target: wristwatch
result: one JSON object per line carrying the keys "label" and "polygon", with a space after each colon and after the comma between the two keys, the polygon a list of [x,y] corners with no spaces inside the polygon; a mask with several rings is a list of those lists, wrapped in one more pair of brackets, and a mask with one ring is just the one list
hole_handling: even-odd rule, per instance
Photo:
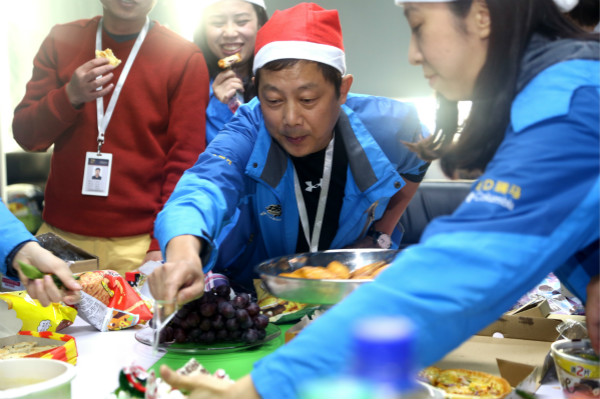
{"label": "wristwatch", "polygon": [[373,238],[374,242],[381,248],[384,249],[388,249],[391,247],[392,241],[391,243],[391,238],[388,234],[378,231],[377,231],[372,228],[368,230],[367,235]]}

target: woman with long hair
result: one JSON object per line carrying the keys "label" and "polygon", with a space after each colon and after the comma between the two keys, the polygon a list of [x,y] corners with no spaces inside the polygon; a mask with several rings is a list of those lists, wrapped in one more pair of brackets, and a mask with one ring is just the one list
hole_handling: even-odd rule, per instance
{"label": "woman with long hair", "polygon": [[[242,103],[247,102],[256,95],[252,79],[252,69],[255,40],[258,30],[268,19],[265,5],[263,0],[210,0],[205,2],[200,23],[194,35],[194,41],[201,49],[207,62],[210,78],[210,95],[209,104],[206,111],[206,136],[207,144],[213,139],[225,123],[229,122],[238,106]],[[219,66],[219,60],[237,55],[239,53],[239,61],[223,68]]]}

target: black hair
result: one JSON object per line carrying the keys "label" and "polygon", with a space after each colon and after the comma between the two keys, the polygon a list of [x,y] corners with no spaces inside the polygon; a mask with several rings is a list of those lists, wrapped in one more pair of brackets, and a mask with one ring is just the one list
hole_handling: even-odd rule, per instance
{"label": "black hair", "polygon": [[[485,0],[489,11],[492,29],[490,33],[487,58],[475,82],[471,112],[457,136],[457,103],[442,99],[439,103],[435,132],[430,138],[409,146],[414,151],[421,156],[428,157],[428,161],[439,158],[442,170],[448,177],[456,177],[459,170],[476,171],[484,171],[503,139],[510,117],[510,108],[516,93],[516,86],[521,60],[532,35],[538,33],[552,40],[563,38],[573,38],[585,40],[598,40],[598,35],[589,34],[576,26],[560,13],[553,0]],[[466,16],[475,0],[458,0],[447,3],[453,13],[460,19]]]}
{"label": "black hair", "polygon": [[[218,65],[219,58],[210,50],[204,32],[205,28],[204,17],[195,30],[193,41],[201,50],[205,59],[209,73],[210,78],[214,79],[219,73],[223,71]],[[251,77],[243,78],[244,90],[244,101],[246,102],[253,98],[256,94],[256,92]],[[266,23],[269,17],[265,9],[262,7],[252,3],[252,6],[257,16],[258,26],[260,28]],[[253,61],[253,56],[248,62],[251,68]]]}
{"label": "black hair", "polygon": [[593,29],[600,21],[600,0],[579,0],[579,3],[569,12],[567,14],[575,23],[583,27]]}
{"label": "black hair", "polygon": [[315,61],[299,59],[279,59],[267,63],[256,71],[255,82],[256,89],[259,90],[260,74],[262,70],[279,71],[293,66],[300,62],[306,62],[315,63],[320,70],[325,80],[333,84],[336,95],[339,99],[341,92],[342,75],[339,70],[330,65]]}

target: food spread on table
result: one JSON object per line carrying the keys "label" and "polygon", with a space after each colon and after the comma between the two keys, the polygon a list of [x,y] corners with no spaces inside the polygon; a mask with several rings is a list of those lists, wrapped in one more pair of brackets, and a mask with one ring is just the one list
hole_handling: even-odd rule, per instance
{"label": "food spread on table", "polygon": [[[133,364],[122,369],[119,374],[119,387],[109,398],[122,399],[144,398],[149,399],[178,399],[186,397],[182,392],[172,387],[166,382],[156,375],[153,370],[149,372],[140,366]],[[179,374],[186,376],[193,376],[200,375],[211,376],[217,379],[233,382],[227,373],[222,369],[218,369],[212,374],[194,358],[191,358],[180,368],[175,371]]]}
{"label": "food spread on table", "polygon": [[286,277],[312,279],[373,279],[390,264],[382,260],[371,263],[351,271],[346,265],[338,261],[332,261],[324,267],[320,266],[304,266],[291,272],[280,273],[279,276]]}
{"label": "food spread on table", "polygon": [[511,392],[511,386],[504,378],[495,376],[487,373],[465,369],[440,369],[434,366],[423,369],[418,376],[424,381],[446,392],[447,398],[452,399],[502,399]]}
{"label": "food spread on table", "polygon": [[60,346],[59,344],[53,345],[39,345],[33,341],[23,341],[10,345],[0,346],[0,359],[5,359],[22,358],[27,356],[33,354],[46,351],[51,350]]}
{"label": "food spread on table", "polygon": [[239,293],[232,296],[232,292],[228,283],[217,286],[204,294],[201,298],[188,303],[181,308],[167,326],[161,330],[160,343],[174,342],[180,344],[188,343],[209,344],[220,342],[241,342],[251,344],[264,339],[267,334],[266,330],[269,323],[269,318],[261,312],[259,305],[254,301],[248,293]]}

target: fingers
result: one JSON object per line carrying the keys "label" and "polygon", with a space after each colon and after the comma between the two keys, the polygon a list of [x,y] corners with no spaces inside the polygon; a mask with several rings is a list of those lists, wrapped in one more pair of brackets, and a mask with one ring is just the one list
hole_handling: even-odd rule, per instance
{"label": "fingers", "polygon": [[587,299],[585,307],[586,321],[589,336],[592,346],[596,353],[600,353],[600,276],[595,276],[590,282],[587,287]]}
{"label": "fingers", "polygon": [[109,64],[107,59],[103,58],[99,58],[87,62],[76,69],[66,87],[67,95],[73,106],[77,107],[84,103],[106,95],[114,88],[114,84],[110,83],[114,76],[112,71],[115,67]]}
{"label": "fingers", "polygon": [[43,279],[29,280],[26,285],[27,291],[30,296],[34,299],[37,299],[43,307],[49,306],[52,302],[60,302],[62,299],[62,292],[57,288],[52,279],[49,275],[45,275]]}
{"label": "fingers", "polygon": [[197,377],[191,377],[183,376],[172,370],[165,365],[161,365],[160,370],[160,374],[163,380],[173,387],[179,390],[188,392],[196,388],[198,384],[194,384],[194,382]]}
{"label": "fingers", "polygon": [[201,296],[204,292],[204,278],[198,280],[191,285],[187,287],[180,290],[177,295],[177,302],[181,305],[185,304],[194,300]]}
{"label": "fingers", "polygon": [[168,300],[176,297],[180,306],[202,295],[203,294],[204,278],[201,265],[198,256],[191,260],[182,260],[175,262],[168,262],[156,268],[151,274],[148,279],[151,292],[154,298]]}
{"label": "fingers", "polygon": [[215,79],[213,83],[213,91],[215,96],[223,103],[227,103],[235,96],[236,92],[244,92],[243,82],[233,71],[229,70],[220,73]]}

